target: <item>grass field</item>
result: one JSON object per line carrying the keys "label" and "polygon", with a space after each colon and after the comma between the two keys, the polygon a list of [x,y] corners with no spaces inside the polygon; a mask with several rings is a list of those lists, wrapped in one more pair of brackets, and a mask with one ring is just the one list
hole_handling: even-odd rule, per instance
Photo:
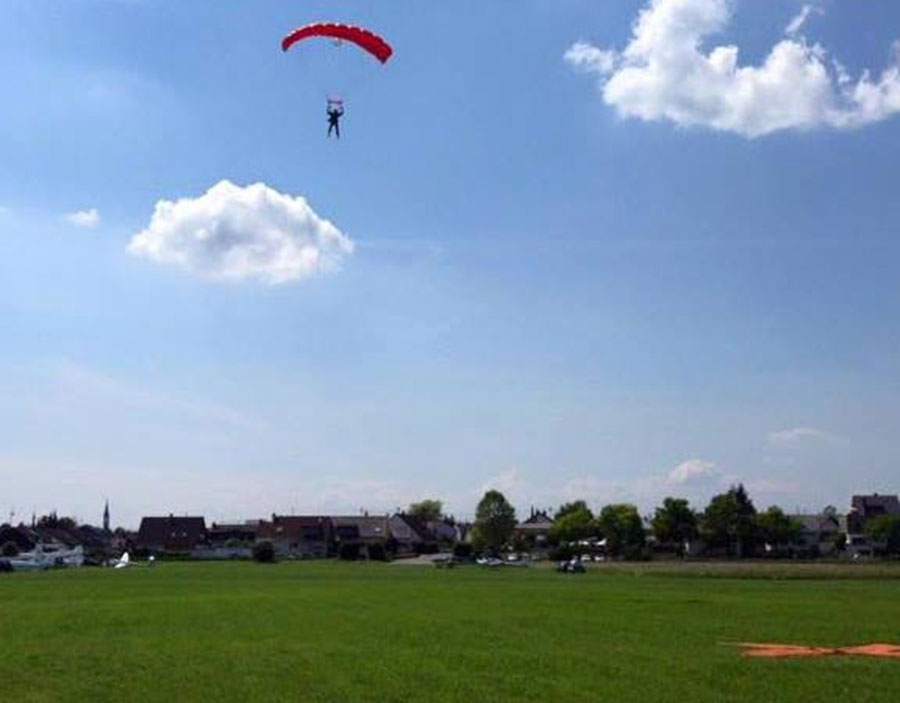
{"label": "grass field", "polygon": [[124,571],[90,569],[0,576],[0,700],[13,702],[126,701],[206,701],[251,703],[267,701],[497,702],[501,701],[720,702],[754,701],[880,703],[900,700],[900,662],[841,658],[787,661],[745,660],[723,643],[741,641],[835,645],[900,640],[900,581],[888,570],[865,579],[737,579],[726,573],[680,577],[676,570],[602,569],[577,578],[542,570],[460,568],[448,571],[391,565],[296,563],[280,565],[175,563]]}

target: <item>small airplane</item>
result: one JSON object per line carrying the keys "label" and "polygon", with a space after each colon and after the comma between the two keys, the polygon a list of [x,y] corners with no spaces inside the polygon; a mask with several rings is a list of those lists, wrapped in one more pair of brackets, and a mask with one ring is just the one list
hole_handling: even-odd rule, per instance
{"label": "small airplane", "polygon": [[114,569],[122,569],[130,567],[139,566],[153,567],[155,561],[155,557],[151,555],[145,564],[143,563],[135,562],[131,560],[129,552],[125,551],[116,562],[112,565]]}
{"label": "small airplane", "polygon": [[84,565],[84,552],[83,547],[79,545],[71,549],[53,549],[42,543],[37,543],[34,550],[4,560],[9,564],[13,571],[36,571],[54,568],[79,567]]}

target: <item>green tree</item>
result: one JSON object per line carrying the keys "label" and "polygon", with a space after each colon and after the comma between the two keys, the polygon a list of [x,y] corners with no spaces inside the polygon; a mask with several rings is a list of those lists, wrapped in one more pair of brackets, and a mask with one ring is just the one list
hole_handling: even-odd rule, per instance
{"label": "green tree", "polygon": [[757,515],[756,520],[758,531],[758,539],[770,545],[776,549],[796,543],[801,537],[804,529],[802,523],[786,515],[780,507],[772,506],[764,512]]}
{"label": "green tree", "polygon": [[74,519],[67,517],[59,517],[55,511],[54,511],[49,514],[41,517],[37,520],[37,526],[43,528],[49,528],[70,530],[76,528],[77,524]]}
{"label": "green tree", "polygon": [[0,556],[5,557],[15,557],[19,555],[19,547],[15,542],[10,540],[4,543],[0,549]]}
{"label": "green tree", "polygon": [[887,555],[896,555],[900,554],[900,516],[896,515],[883,515],[869,521],[865,528],[865,533],[869,540],[876,543],[880,546],[880,550]]}
{"label": "green tree", "polygon": [[842,553],[846,551],[848,539],[847,534],[843,532],[837,532],[834,536],[832,544],[835,552]]}
{"label": "green tree", "polygon": [[593,516],[587,504],[584,500],[579,500],[563,504],[555,513],[554,520],[558,521],[570,514],[575,513],[583,513],[585,512]]}
{"label": "green tree", "polygon": [[721,494],[714,496],[704,512],[701,523],[702,533],[710,546],[724,548],[730,556],[744,557],[752,554],[757,542],[756,510],[743,485],[738,485]]}
{"label": "green tree", "polygon": [[438,521],[442,518],[443,510],[443,505],[440,500],[427,499],[420,502],[409,504],[408,513],[413,517],[425,522],[434,522]]}
{"label": "green tree", "polygon": [[498,490],[489,490],[483,497],[477,506],[474,527],[474,538],[476,545],[489,551],[496,555],[512,537],[516,524],[515,509]]}
{"label": "green tree", "polygon": [[636,559],[642,555],[646,541],[646,535],[641,518],[636,507],[630,504],[614,504],[605,506],[602,510],[597,520],[597,525],[600,533],[606,541],[607,553],[612,556],[623,556],[630,559]]}
{"label": "green tree", "polygon": [[659,543],[675,549],[678,554],[684,556],[685,550],[685,543],[695,540],[699,534],[698,515],[691,509],[688,500],[670,497],[664,500],[662,506],[656,508],[651,524],[653,533]]}
{"label": "green tree", "polygon": [[566,512],[556,519],[550,531],[551,539],[559,543],[565,543],[576,542],[590,537],[596,533],[596,525],[593,514],[583,501],[577,501],[580,505],[574,510]]}
{"label": "green tree", "polygon": [[276,559],[276,554],[274,546],[271,541],[264,540],[255,543],[252,550],[252,555],[254,560],[260,563],[274,563]]}

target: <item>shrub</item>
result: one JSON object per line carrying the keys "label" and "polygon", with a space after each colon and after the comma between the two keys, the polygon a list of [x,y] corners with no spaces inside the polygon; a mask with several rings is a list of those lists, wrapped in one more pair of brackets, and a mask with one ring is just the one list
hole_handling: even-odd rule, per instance
{"label": "shrub", "polygon": [[368,555],[371,560],[382,561],[388,561],[388,557],[385,549],[382,545],[378,544],[373,544],[368,547]]}
{"label": "shrub", "polygon": [[260,541],[255,544],[252,551],[252,555],[254,560],[259,563],[274,563],[276,559],[275,548],[271,541]]}
{"label": "shrub", "polygon": [[354,561],[359,558],[360,549],[358,544],[348,543],[344,543],[340,545],[339,552],[339,558],[343,560]]}
{"label": "shrub", "polygon": [[463,559],[470,559],[473,554],[473,549],[471,544],[463,543],[459,543],[454,546],[453,551],[453,555],[458,558]]}
{"label": "shrub", "polygon": [[567,545],[562,545],[550,551],[549,558],[552,561],[567,561],[571,559],[575,556],[575,550]]}
{"label": "shrub", "polygon": [[8,541],[4,543],[0,549],[0,556],[5,557],[14,557],[19,555],[19,550],[18,545],[12,541]]}

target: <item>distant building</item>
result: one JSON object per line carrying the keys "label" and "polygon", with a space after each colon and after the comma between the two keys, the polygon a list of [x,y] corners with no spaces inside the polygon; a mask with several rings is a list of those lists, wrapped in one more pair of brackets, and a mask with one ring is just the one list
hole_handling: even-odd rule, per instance
{"label": "distant building", "polygon": [[431,532],[440,545],[455,545],[463,540],[463,532],[457,522],[451,518],[445,518],[435,521],[428,521],[426,524],[427,529]]}
{"label": "distant building", "polygon": [[848,531],[852,534],[862,534],[870,521],[875,518],[886,515],[900,515],[900,500],[897,495],[880,495],[876,493],[871,495],[854,495],[851,500],[851,509],[847,519],[848,523]]}
{"label": "distant building", "polygon": [[330,517],[334,532],[334,542],[339,554],[349,546],[358,550],[361,557],[368,557],[375,553],[376,549],[383,554],[386,550],[388,541],[391,536],[388,516],[366,516],[340,517]]}
{"label": "distant building", "polygon": [[832,556],[836,553],[840,535],[846,534],[847,526],[847,517],[839,514],[836,509],[830,507],[817,514],[804,514],[789,516],[803,526],[803,530],[797,542],[796,547],[809,557]]}
{"label": "distant building", "polygon": [[389,523],[390,533],[394,541],[398,554],[419,554],[436,552],[438,548],[438,542],[437,538],[424,522],[411,515],[400,512],[390,518]]}
{"label": "distant building", "polygon": [[900,500],[897,495],[881,495],[877,494],[867,495],[854,495],[851,500],[851,510],[847,517],[847,546],[848,552],[852,557],[867,556],[872,556],[877,545],[871,544],[866,533],[866,528],[873,519],[887,515],[900,515]]}
{"label": "distant building", "polygon": [[241,523],[213,523],[207,532],[208,540],[211,546],[216,547],[224,546],[229,543],[235,544],[239,543],[243,545],[252,545],[255,541],[260,530],[261,521],[250,521]]}
{"label": "distant building", "polygon": [[136,548],[153,552],[188,553],[207,542],[208,536],[204,517],[177,517],[171,514],[167,517],[146,517],[142,518],[136,541]]}
{"label": "distant building", "polygon": [[273,514],[271,522],[265,520],[259,524],[256,531],[256,539],[271,541],[279,555],[305,558],[323,558],[332,554],[333,536],[333,528],[330,518],[323,516],[279,516]]}
{"label": "distant building", "polygon": [[532,506],[529,518],[517,524],[515,528],[515,536],[532,546],[539,548],[546,546],[555,521],[549,515],[547,511],[535,510]]}

